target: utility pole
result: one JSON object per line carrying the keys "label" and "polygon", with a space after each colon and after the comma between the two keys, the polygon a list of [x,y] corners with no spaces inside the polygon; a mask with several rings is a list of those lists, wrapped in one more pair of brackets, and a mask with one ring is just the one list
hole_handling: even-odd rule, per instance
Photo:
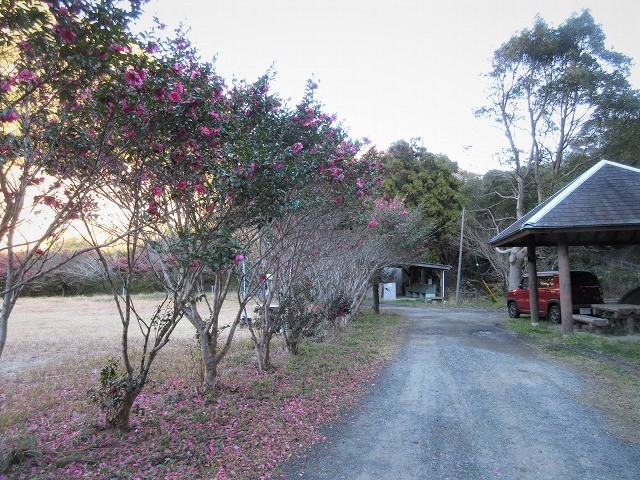
{"label": "utility pole", "polygon": [[465,215],[465,210],[464,206],[462,212],[461,229],[460,233],[459,254],[458,263],[457,278],[455,300],[455,305],[458,305],[459,298],[459,294],[461,279],[462,250],[463,244],[464,221]]}

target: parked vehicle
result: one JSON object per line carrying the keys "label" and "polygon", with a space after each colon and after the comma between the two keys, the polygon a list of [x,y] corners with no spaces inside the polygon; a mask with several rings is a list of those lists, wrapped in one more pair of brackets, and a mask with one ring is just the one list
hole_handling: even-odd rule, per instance
{"label": "parked vehicle", "polygon": [[[570,271],[572,292],[573,313],[592,314],[591,304],[603,303],[601,285],[596,275],[586,271]],[[539,313],[553,323],[561,323],[559,280],[558,271],[538,272],[538,309]],[[523,313],[531,314],[528,283],[530,279],[526,275],[521,285],[516,289],[509,291],[507,295],[507,305],[509,316],[516,319]]]}

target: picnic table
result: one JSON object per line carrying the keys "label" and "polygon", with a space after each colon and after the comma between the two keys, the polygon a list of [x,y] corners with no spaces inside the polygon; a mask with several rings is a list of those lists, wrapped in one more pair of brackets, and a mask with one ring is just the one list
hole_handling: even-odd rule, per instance
{"label": "picnic table", "polygon": [[613,314],[614,321],[621,324],[625,321],[629,334],[636,334],[635,321],[640,318],[640,305],[632,304],[624,304],[612,303],[610,304],[592,304],[591,306],[596,314],[601,313],[609,313]]}

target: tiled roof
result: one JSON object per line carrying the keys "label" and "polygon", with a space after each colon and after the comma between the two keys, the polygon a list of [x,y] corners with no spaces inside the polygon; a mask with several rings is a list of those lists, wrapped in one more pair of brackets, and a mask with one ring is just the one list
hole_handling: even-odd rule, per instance
{"label": "tiled roof", "polygon": [[536,245],[556,245],[558,233],[565,235],[569,244],[576,245],[603,244],[640,244],[640,169],[607,161],[601,161],[582,175],[519,219],[488,242],[495,246],[517,246],[526,244],[526,237],[534,234]]}

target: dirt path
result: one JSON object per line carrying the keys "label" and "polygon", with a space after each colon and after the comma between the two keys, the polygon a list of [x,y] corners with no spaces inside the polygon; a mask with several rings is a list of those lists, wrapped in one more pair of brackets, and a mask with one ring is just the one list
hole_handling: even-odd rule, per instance
{"label": "dirt path", "polygon": [[356,409],[328,432],[326,441],[315,446],[309,457],[287,465],[285,479],[438,479],[581,479],[640,479],[640,446],[617,439],[599,413],[579,402],[580,393],[585,387],[578,377],[562,364],[543,357],[519,341],[515,335],[496,327],[491,313],[452,309],[393,308],[406,314],[410,320],[408,340],[396,360],[383,374],[361,407]]}

